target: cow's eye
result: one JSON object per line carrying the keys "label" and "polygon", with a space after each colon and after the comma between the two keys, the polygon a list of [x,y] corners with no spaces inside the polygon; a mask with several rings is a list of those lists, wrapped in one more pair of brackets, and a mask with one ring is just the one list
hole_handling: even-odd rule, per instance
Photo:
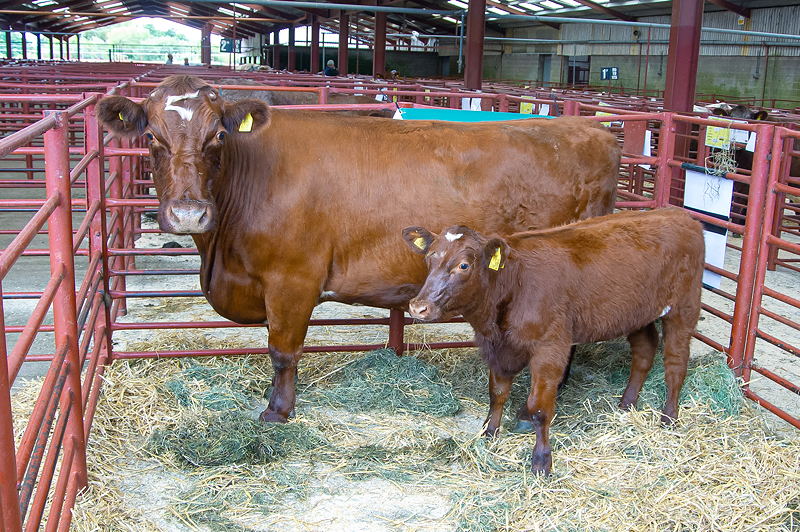
{"label": "cow's eye", "polygon": [[469,264],[467,263],[461,263],[459,266],[460,269],[462,270],[466,270],[469,268]]}
{"label": "cow's eye", "polygon": [[152,142],[154,140],[154,136],[152,133],[148,132],[147,131],[144,135],[147,140]]}
{"label": "cow's eye", "polygon": [[224,140],[226,136],[226,132],[224,131],[219,131],[216,136],[217,140],[221,142],[224,141]]}

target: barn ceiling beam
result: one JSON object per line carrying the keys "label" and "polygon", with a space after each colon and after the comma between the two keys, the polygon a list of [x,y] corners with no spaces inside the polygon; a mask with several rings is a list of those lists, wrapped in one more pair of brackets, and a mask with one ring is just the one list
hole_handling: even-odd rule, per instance
{"label": "barn ceiling beam", "polygon": [[[486,4],[492,7],[495,7],[509,12],[509,13],[525,15],[529,13],[527,11],[521,10],[510,5],[492,1],[493,0],[487,0]],[[560,29],[560,24],[544,21],[540,22],[547,26],[551,27],[555,29]]]}
{"label": "barn ceiling beam", "polygon": [[709,2],[722,8],[735,13],[746,18],[751,18],[751,10],[733,3],[727,0],[708,0]]}
{"label": "barn ceiling beam", "polygon": [[[606,14],[624,21],[632,22],[637,20],[636,18],[611,8],[602,5],[590,0],[573,0],[596,11]],[[718,0],[722,2],[726,0]]]}

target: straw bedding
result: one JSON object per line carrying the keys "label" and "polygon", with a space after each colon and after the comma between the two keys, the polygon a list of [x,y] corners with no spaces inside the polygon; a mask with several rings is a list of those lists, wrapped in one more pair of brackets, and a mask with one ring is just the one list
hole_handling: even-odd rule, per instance
{"label": "straw bedding", "polygon": [[[263,425],[255,420],[266,402],[272,370],[267,357],[119,362],[109,367],[90,442],[90,485],[75,506],[74,530],[467,530],[800,530],[800,436],[773,433],[743,397],[720,356],[712,354],[693,360],[684,390],[679,424],[668,429],[659,423],[657,409],[663,400],[663,369],[657,361],[636,410],[622,413],[615,406],[626,382],[629,357],[626,343],[618,341],[580,348],[569,383],[561,393],[552,431],[554,474],[548,478],[533,477],[528,470],[533,435],[512,434],[513,414],[528,392],[524,373],[515,382],[501,437],[490,441],[479,436],[487,407],[487,372],[475,349],[421,351],[398,358],[387,349],[365,354],[310,354],[301,361],[296,418],[286,425]],[[125,346],[130,349],[247,347],[234,339],[184,331],[160,334],[153,341]],[[423,334],[411,327],[410,337]]]}

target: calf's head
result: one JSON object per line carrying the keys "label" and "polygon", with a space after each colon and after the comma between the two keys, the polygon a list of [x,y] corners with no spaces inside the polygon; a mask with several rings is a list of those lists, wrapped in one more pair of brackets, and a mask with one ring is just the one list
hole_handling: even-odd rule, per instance
{"label": "calf's head", "polygon": [[116,135],[126,137],[144,136],[150,151],[154,182],[160,202],[158,220],[162,231],[174,233],[203,233],[214,229],[216,221],[216,207],[213,200],[212,187],[215,179],[224,179],[225,150],[246,135],[252,135],[269,122],[269,108],[258,100],[225,101],[214,88],[198,78],[190,76],[172,76],[167,78],[140,104],[121,96],[112,96],[102,99],[97,106],[97,116],[101,123]]}
{"label": "calf's head", "polygon": [[416,319],[427,321],[448,319],[473,309],[487,297],[491,281],[505,265],[510,246],[502,239],[485,237],[465,226],[453,226],[437,235],[421,227],[414,226],[403,229],[403,237],[412,251],[424,255],[428,273],[425,283],[417,296],[409,302],[409,313]]}

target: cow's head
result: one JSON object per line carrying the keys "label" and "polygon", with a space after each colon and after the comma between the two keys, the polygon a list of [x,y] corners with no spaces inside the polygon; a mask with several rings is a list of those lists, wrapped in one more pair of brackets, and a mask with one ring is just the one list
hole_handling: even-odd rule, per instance
{"label": "cow's head", "polygon": [[416,319],[428,321],[451,318],[468,311],[481,301],[487,297],[491,279],[504,267],[510,247],[502,238],[487,238],[465,226],[452,226],[438,235],[420,227],[409,227],[403,230],[403,237],[412,251],[424,255],[429,274],[418,295],[409,302],[409,313]]}
{"label": "cow's head", "polygon": [[712,114],[720,116],[728,116],[732,118],[737,118],[751,120],[767,120],[769,117],[768,111],[762,109],[758,110],[742,105],[736,105],[728,111],[721,108],[717,108],[712,111]]}
{"label": "cow's head", "polygon": [[97,115],[102,124],[118,136],[132,136],[144,135],[150,150],[154,182],[160,201],[158,220],[162,231],[174,233],[203,233],[214,229],[216,221],[216,209],[212,194],[213,179],[223,179],[226,146],[241,140],[241,135],[252,135],[269,122],[269,108],[258,100],[225,101],[214,88],[198,78],[190,76],[172,76],[167,78],[140,104],[120,96],[112,96],[102,99],[97,106]]}

